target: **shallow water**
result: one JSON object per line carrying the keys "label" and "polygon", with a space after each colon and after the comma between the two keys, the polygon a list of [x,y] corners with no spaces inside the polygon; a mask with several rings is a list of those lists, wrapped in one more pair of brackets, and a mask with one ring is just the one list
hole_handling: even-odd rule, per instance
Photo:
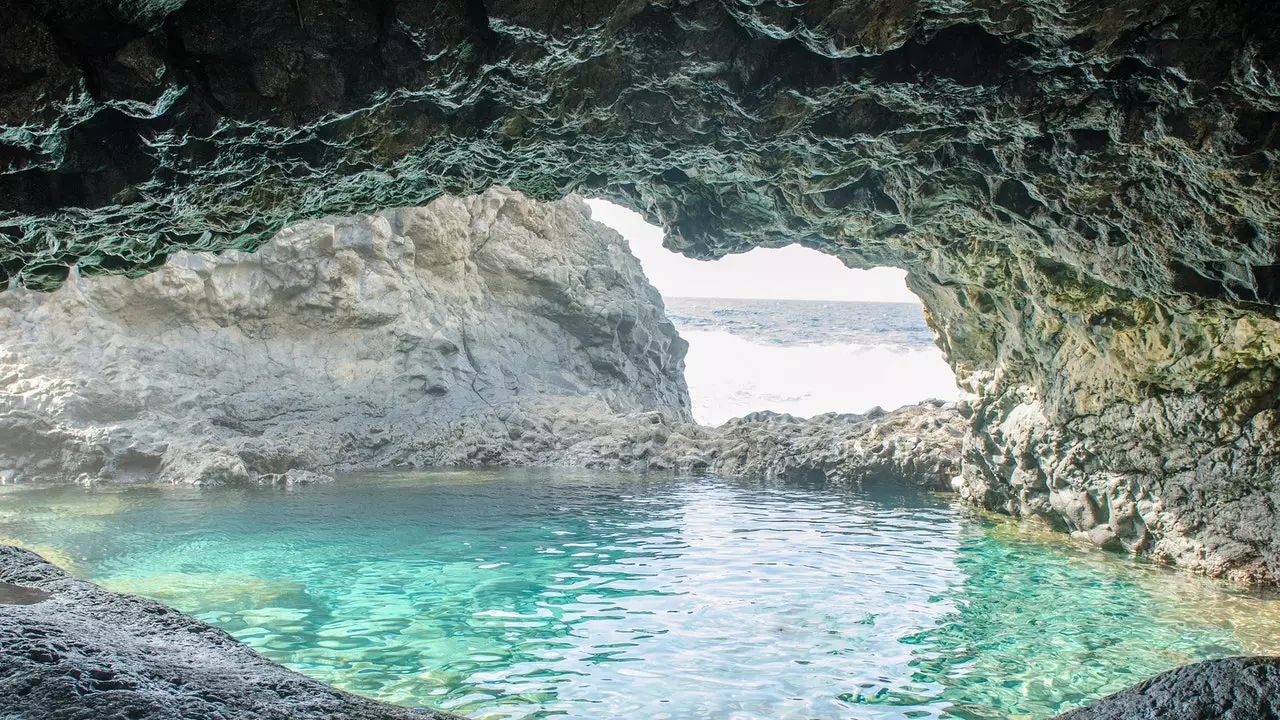
{"label": "shallow water", "polygon": [[1231,587],[1105,554],[1012,524],[978,518],[938,496],[667,477],[525,470],[383,474],[294,489],[0,488],[0,535],[24,543],[109,588],[149,595],[222,627],[273,659],[339,687],[390,702],[447,709],[479,718],[1037,718],[1054,714],[1188,661],[1241,653],[1280,652],[1280,604]]}

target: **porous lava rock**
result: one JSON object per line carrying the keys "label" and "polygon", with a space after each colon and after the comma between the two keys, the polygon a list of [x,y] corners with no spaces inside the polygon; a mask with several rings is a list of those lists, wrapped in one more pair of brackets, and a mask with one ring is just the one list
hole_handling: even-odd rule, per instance
{"label": "porous lava rock", "polygon": [[1280,657],[1233,657],[1192,664],[1175,669],[1084,707],[1059,716],[1057,720],[1280,720]]}
{"label": "porous lava rock", "polygon": [[0,545],[0,580],[47,593],[49,598],[32,604],[0,604],[0,717],[16,720],[100,720],[104,718],[131,718],[135,720],[330,720],[463,720],[457,715],[387,705],[331,688],[271,662],[221,630],[152,600],[112,592],[73,577],[29,551]]}
{"label": "porous lava rock", "polygon": [[800,242],[851,264],[905,267],[961,383],[976,394],[960,490],[985,507],[1037,517],[1099,543],[1243,580],[1280,581],[1280,470],[1276,442],[1280,200],[1280,29],[1270,0],[889,0],[659,0],[487,0],[0,0],[0,269],[26,288],[53,289],[75,265],[84,273],[145,273],[177,250],[253,249],[296,220],[424,204],[443,192],[465,195],[500,182],[544,200],[575,192],[614,199],[665,225],[670,248],[699,258]]}
{"label": "porous lava rock", "polygon": [[614,416],[586,413],[561,405],[559,414],[519,427],[518,439],[492,438],[477,444],[477,452],[502,464],[579,466],[615,470],[645,471],[658,470],[780,480],[819,480],[834,486],[886,485],[949,492],[958,473],[965,427],[962,405],[932,400],[886,412],[879,407],[862,414],[827,413],[804,419],[773,412],[756,412],[712,428],[670,419],[670,414],[648,413]]}

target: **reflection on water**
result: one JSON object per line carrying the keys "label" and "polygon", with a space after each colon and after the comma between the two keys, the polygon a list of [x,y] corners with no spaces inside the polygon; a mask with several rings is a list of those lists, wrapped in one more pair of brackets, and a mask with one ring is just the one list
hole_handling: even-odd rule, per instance
{"label": "reflection on water", "polygon": [[1280,652],[1280,603],[1217,583],[1107,555],[1012,524],[977,518],[940,497],[681,478],[558,471],[468,471],[362,476],[321,487],[198,490],[175,488],[0,488],[0,534],[62,555],[78,573],[112,588],[154,597],[224,628],[273,659],[339,687],[391,702],[442,708],[479,718],[590,717],[633,718],[1042,718],[1189,661],[1232,654]]}

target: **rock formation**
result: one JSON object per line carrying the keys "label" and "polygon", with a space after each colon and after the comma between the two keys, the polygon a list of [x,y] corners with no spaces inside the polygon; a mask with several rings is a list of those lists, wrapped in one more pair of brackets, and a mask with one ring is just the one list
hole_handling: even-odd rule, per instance
{"label": "rock formation", "polygon": [[30,288],[55,288],[75,265],[82,274],[144,274],[176,251],[256,247],[295,220],[425,203],[444,192],[465,195],[500,182],[545,199],[575,192],[611,197],[666,225],[670,248],[701,257],[798,242],[836,255],[849,264],[904,266],[961,381],[976,393],[962,492],[987,507],[1038,517],[1098,542],[1244,580],[1280,581],[1280,499],[1276,444],[1280,198],[1280,27],[1267,0],[888,2],[593,2],[421,0],[0,0],[0,240],[2,275]]}
{"label": "rock formation", "polygon": [[271,720],[282,718],[293,720],[462,720],[457,716],[439,712],[396,707],[340,691],[274,664],[222,631],[151,600],[110,592],[96,585],[73,578],[29,551],[0,545],[0,581],[47,593],[48,598],[32,604],[13,605],[0,601],[0,717],[28,720],[98,720],[102,718],[133,718],[139,720]]}
{"label": "rock formation", "polygon": [[0,472],[10,480],[164,480],[193,483],[306,478],[305,471],[496,461],[484,453],[496,438],[506,445],[558,415],[603,416],[651,411],[677,421],[690,418],[682,362],[687,346],[664,315],[661,301],[620,236],[594,222],[578,198],[546,205],[497,189],[465,200],[442,198],[426,208],[397,210],[348,220],[312,222],[284,232],[255,254],[178,254],[156,273],[134,280],[118,277],[74,277],[56,294],[13,291],[0,296]]}
{"label": "rock formation", "polygon": [[164,481],[188,484],[309,481],[335,471],[430,465],[573,465],[636,470],[663,469],[777,477],[820,475],[838,484],[880,479],[945,490],[959,470],[963,421],[956,408],[936,403],[863,415],[824,415],[805,421],[764,412],[712,429],[693,424],[682,370],[686,346],[664,314],[662,302],[620,236],[594,221],[579,198],[540,204],[511,191],[494,189],[465,200],[441,198],[428,207],[302,225],[283,232],[256,253],[177,254],[159,271],[138,279],[74,276],[55,294],[16,290],[0,296],[0,476],[7,481]]}
{"label": "rock formation", "polygon": [[1057,720],[1280,720],[1280,657],[1236,657],[1198,663],[1175,669],[1082,708],[1061,715]]}
{"label": "rock formation", "polygon": [[514,464],[537,465],[570,465],[632,471],[665,470],[708,473],[725,476],[794,480],[822,480],[836,486],[884,483],[927,490],[950,491],[959,468],[965,424],[960,406],[933,400],[887,412],[877,407],[864,414],[829,413],[806,419],[770,412],[753,413],[712,428],[671,421],[660,412],[620,417],[569,412],[521,431],[519,442],[493,441],[489,456]]}

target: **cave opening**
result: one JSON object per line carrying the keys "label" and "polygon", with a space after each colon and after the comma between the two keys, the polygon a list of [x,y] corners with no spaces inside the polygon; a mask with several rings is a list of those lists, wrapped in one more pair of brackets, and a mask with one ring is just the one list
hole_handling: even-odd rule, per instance
{"label": "cave opening", "polygon": [[663,230],[646,222],[640,214],[604,200],[588,200],[594,219],[622,234],[644,268],[650,283],[662,294],[667,314],[689,345],[685,371],[696,421],[713,426],[761,410],[807,417],[825,413],[864,413],[876,407],[889,410],[931,399],[953,401],[962,396],[953,373],[926,323],[920,299],[906,286],[904,270],[885,266],[865,270],[846,267],[835,257],[797,245],[780,248],[761,248],[709,262],[691,259],[663,247]]}

